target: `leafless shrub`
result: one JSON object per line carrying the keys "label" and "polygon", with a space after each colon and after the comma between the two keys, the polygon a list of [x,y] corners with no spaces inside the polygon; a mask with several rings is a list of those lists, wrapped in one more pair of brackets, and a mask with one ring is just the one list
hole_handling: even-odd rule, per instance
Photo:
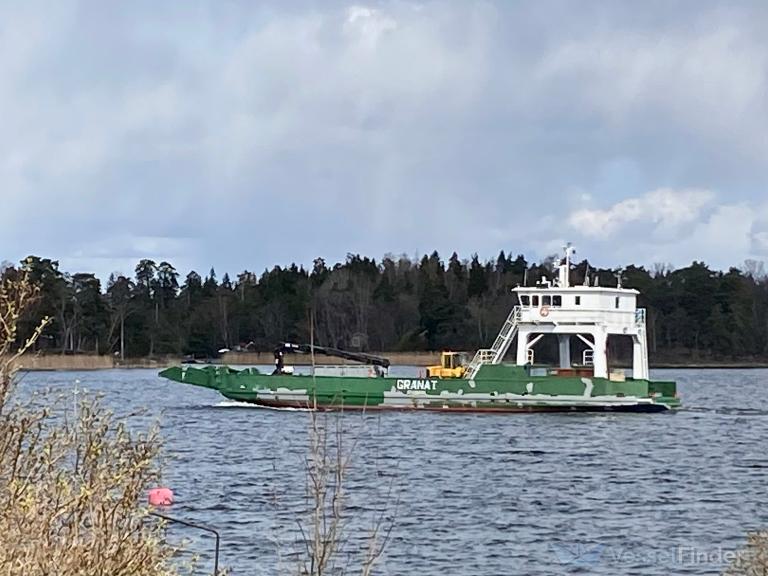
{"label": "leafless shrub", "polygon": [[[382,555],[394,526],[396,503],[392,498],[392,483],[388,487],[385,496],[385,503],[371,518],[367,533],[351,535],[347,507],[346,482],[355,454],[363,424],[351,435],[344,427],[344,410],[332,412],[318,412],[315,400],[313,408],[309,413],[309,451],[306,460],[306,468],[308,513],[304,523],[299,523],[303,548],[298,557],[298,574],[316,576],[353,573],[369,576]],[[357,554],[347,549],[350,544],[358,546]]]}
{"label": "leafless shrub", "polygon": [[3,409],[11,391],[11,386],[19,365],[19,360],[23,354],[33,346],[50,320],[46,317],[27,340],[21,344],[17,343],[19,321],[37,296],[39,291],[37,287],[30,281],[26,274],[19,277],[5,276],[0,281],[0,412]]}
{"label": "leafless shrub", "polygon": [[[306,576],[341,575],[358,572],[361,576],[369,576],[383,553],[395,523],[397,502],[392,500],[393,483],[389,482],[384,504],[373,517],[366,533],[352,538],[348,514],[346,485],[360,436],[363,432],[365,411],[361,412],[362,418],[352,434],[344,428],[344,405],[340,400],[333,411],[319,410],[317,396],[313,394],[309,404],[308,451],[305,461],[307,515],[298,521],[301,549],[295,554],[297,575]],[[313,389],[317,390],[314,349],[310,349]],[[309,313],[310,344],[314,347],[314,310]],[[359,554],[346,550],[350,544],[357,545]],[[366,520],[357,518],[358,523]]]}
{"label": "leafless shrub", "polygon": [[737,557],[725,572],[725,576],[768,576],[768,531],[759,531],[748,534],[746,546],[738,553]]}
{"label": "leafless shrub", "polygon": [[38,292],[25,274],[5,279],[0,284],[0,576],[89,576],[97,574],[121,575],[168,576],[178,573],[170,561],[176,550],[164,542],[163,525],[147,519],[148,509],[142,505],[145,489],[158,478],[159,471],[156,465],[159,444],[156,430],[137,435],[129,433],[124,423],[103,408],[97,400],[81,400],[76,417],[62,415],[63,406],[43,406],[38,396],[21,404],[13,398],[13,384],[20,356],[32,346],[48,320],[44,320],[27,342],[18,343],[17,323]]}

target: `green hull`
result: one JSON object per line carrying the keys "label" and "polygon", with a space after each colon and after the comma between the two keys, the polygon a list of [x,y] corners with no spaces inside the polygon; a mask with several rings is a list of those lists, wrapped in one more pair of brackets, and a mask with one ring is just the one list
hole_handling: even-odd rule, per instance
{"label": "green hull", "polygon": [[607,411],[654,412],[674,409],[680,406],[674,382],[639,380],[614,381],[603,378],[557,375],[556,371],[540,376],[531,374],[529,367],[498,364],[482,366],[474,379],[404,378],[374,378],[261,374],[255,369],[236,370],[228,367],[172,367],[160,372],[160,376],[174,381],[217,390],[228,399],[276,408],[360,409],[520,412],[562,411]]}

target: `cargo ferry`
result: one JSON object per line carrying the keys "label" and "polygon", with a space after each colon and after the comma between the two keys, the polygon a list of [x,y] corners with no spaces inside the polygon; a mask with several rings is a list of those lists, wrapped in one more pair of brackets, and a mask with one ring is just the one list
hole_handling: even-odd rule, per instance
{"label": "cargo ferry", "polygon": [[[573,247],[565,247],[555,280],[542,279],[534,286],[519,286],[513,289],[518,302],[512,309],[490,348],[478,350],[470,361],[463,362],[458,354],[444,352],[442,365],[428,368],[425,377],[409,378],[389,377],[389,361],[377,356],[308,345],[283,344],[275,352],[275,369],[269,374],[253,368],[235,369],[227,366],[194,367],[181,365],[162,370],[160,376],[174,381],[215,390],[228,399],[274,408],[396,410],[468,412],[671,412],[680,406],[675,382],[651,380],[649,375],[645,310],[637,307],[638,291],[622,287],[620,275],[616,287],[590,286],[589,275],[582,285],[570,285],[570,272]],[[344,365],[313,365],[309,374],[299,374],[285,364],[285,354],[292,352],[329,355],[358,362]],[[619,336],[632,339],[632,366],[630,376],[619,370],[609,370],[607,348],[609,338]],[[555,367],[535,363],[536,344],[545,336],[557,338],[558,362]],[[577,340],[582,343],[580,359],[575,363],[570,345]],[[504,362],[508,353],[514,353],[514,362]]]}

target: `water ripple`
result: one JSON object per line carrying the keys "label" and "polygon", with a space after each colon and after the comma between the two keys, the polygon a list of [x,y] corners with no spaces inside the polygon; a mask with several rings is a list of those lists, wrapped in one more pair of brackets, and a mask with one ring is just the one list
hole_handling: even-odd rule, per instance
{"label": "water ripple", "polygon": [[[686,408],[675,414],[634,415],[534,414],[529,415],[405,413],[346,415],[343,424],[359,441],[348,481],[351,528],[363,532],[376,512],[397,501],[396,526],[377,573],[382,575],[507,574],[548,575],[553,574],[638,575],[710,574],[722,568],[724,554],[743,545],[745,530],[768,526],[766,435],[768,428],[768,370],[683,370],[657,372],[656,377],[677,379]],[[161,416],[168,464],[165,479],[179,497],[172,514],[220,528],[222,535],[222,561],[236,575],[274,574],[287,564],[296,541],[296,517],[305,507],[305,467],[308,415],[300,411],[273,411],[223,400],[215,392],[163,381],[150,370],[31,374],[22,381],[23,389],[69,389],[76,385],[104,393],[108,404],[125,413],[147,405],[151,413],[134,418],[142,426]],[[191,531],[175,529],[205,559],[210,559],[211,542]],[[362,544],[353,538],[349,543],[351,554]]]}

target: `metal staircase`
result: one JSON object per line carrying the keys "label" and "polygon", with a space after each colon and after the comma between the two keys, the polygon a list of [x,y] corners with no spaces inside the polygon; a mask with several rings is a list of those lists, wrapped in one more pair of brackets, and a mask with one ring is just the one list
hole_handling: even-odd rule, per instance
{"label": "metal staircase", "polygon": [[481,349],[477,351],[473,359],[467,368],[464,377],[470,380],[474,378],[481,365],[486,364],[497,364],[501,363],[509,348],[518,330],[518,324],[521,318],[521,310],[519,306],[515,306],[511,311],[494,342],[490,349]]}
{"label": "metal staircase", "polygon": [[647,347],[646,320],[646,310],[643,308],[637,308],[635,317],[637,328],[637,336],[642,343],[640,347],[640,366],[636,367],[643,373],[637,375],[633,373],[633,377],[649,378],[649,363]]}

